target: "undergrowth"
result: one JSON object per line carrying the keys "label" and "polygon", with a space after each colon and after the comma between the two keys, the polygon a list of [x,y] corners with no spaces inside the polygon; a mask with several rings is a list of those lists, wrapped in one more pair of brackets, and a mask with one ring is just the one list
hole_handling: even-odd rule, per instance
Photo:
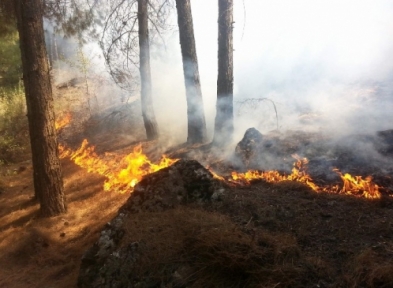
{"label": "undergrowth", "polygon": [[3,88],[0,91],[0,165],[21,160],[21,156],[29,149],[28,128],[28,124],[26,114],[26,107],[24,93],[22,87],[10,88],[9,89]]}

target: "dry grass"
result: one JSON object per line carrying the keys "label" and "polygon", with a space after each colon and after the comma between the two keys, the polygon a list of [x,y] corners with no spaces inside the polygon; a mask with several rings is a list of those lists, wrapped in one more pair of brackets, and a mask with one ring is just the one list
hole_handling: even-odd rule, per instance
{"label": "dry grass", "polygon": [[[196,206],[182,207],[162,212],[132,214],[125,222],[126,233],[120,245],[126,246],[131,242],[137,242],[139,257],[132,273],[139,279],[147,278],[156,285],[170,283],[186,287],[317,287],[393,287],[393,208],[392,201],[381,203],[341,196],[315,193],[302,184],[287,181],[276,184],[256,183],[249,187],[239,188],[228,188],[223,200],[202,209]],[[0,172],[0,281],[0,287],[76,287],[81,258],[84,253],[97,239],[105,223],[112,219],[129,196],[102,191],[103,178],[83,171],[68,160],[62,160],[69,213],[50,219],[37,218],[38,204],[30,200],[33,194],[32,169],[28,162],[21,164],[27,169],[19,169],[21,165],[2,166]]]}
{"label": "dry grass", "polygon": [[361,286],[366,287],[384,288],[393,287],[393,263],[391,259],[387,259],[379,255],[369,248],[362,251],[352,259],[348,264],[348,270],[349,272],[347,276],[348,287],[353,287],[353,288]]}
{"label": "dry grass", "polygon": [[38,204],[30,200],[33,194],[32,173],[31,167],[17,175],[11,175],[3,177],[3,191],[0,195],[0,268],[0,287],[75,287],[80,263],[80,259],[85,250],[96,240],[103,225],[115,215],[119,206],[124,202],[126,196],[102,191],[103,178],[86,173],[68,161],[62,161],[65,173],[65,186],[68,203],[68,214],[48,219],[37,218]]}
{"label": "dry grass", "polygon": [[140,256],[133,274],[136,278],[148,278],[152,283],[169,282],[175,272],[179,276],[178,284],[190,287],[256,287],[260,282],[273,286],[280,283],[280,287],[303,287],[298,280],[306,275],[309,271],[303,267],[299,248],[295,240],[291,235],[284,233],[270,233],[266,231],[260,231],[256,233],[249,233],[243,230],[228,217],[218,213],[205,211],[188,207],[184,207],[159,213],[139,213],[129,218],[125,224],[126,229],[126,237],[121,241],[125,245],[134,242],[138,243]]}

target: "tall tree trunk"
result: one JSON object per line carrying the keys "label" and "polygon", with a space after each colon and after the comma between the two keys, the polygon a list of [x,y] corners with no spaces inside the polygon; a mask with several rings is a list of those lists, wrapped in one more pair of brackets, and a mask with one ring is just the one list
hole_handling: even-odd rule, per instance
{"label": "tall tree trunk", "polygon": [[188,124],[188,133],[187,142],[192,143],[200,143],[206,141],[206,126],[200,81],[199,75],[195,41],[194,34],[190,0],[176,0],[176,5],[178,17],[178,22],[181,48],[186,91]]}
{"label": "tall tree trunk", "polygon": [[141,94],[142,114],[147,137],[148,140],[156,139],[158,136],[158,129],[153,106],[152,95],[151,73],[150,68],[150,51],[149,42],[148,19],[148,12],[147,8],[148,0],[138,0],[138,15],[139,37],[140,59]]}
{"label": "tall tree trunk", "polygon": [[214,138],[213,142],[217,145],[222,145],[229,144],[232,140],[234,128],[233,101],[233,19],[233,0],[218,0],[219,7],[218,26],[218,68],[217,91],[216,117],[215,121]]}
{"label": "tall tree trunk", "polygon": [[57,137],[55,127],[55,120],[50,73],[48,64],[44,38],[42,7],[42,0],[15,0],[15,9],[20,40],[20,45],[22,58],[23,74],[27,107],[33,167],[33,172],[35,195],[40,203],[40,211],[42,216],[47,217],[54,216],[66,212],[66,206],[63,186],[62,171],[59,159]]}

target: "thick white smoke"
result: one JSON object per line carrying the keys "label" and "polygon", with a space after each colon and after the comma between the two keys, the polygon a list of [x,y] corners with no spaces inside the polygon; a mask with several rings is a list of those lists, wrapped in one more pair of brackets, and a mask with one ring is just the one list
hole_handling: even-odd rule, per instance
{"label": "thick white smoke", "polygon": [[[392,59],[393,51],[393,2],[388,0],[330,0],[234,0],[234,79],[236,108],[235,115],[236,142],[240,140],[247,128],[256,126],[263,134],[276,128],[276,113],[271,101],[263,101],[241,104],[244,100],[252,98],[267,98],[274,102],[277,109],[280,130],[295,129],[313,129],[341,134],[374,131],[392,128],[393,112],[393,63]],[[187,133],[186,100],[175,8],[172,16],[173,29],[161,35],[166,44],[152,45],[151,58],[154,105],[160,131],[178,142],[185,142]],[[209,137],[212,138],[215,115],[217,70],[217,1],[207,0],[191,0],[202,90]],[[109,85],[100,85],[96,93],[105,100],[117,98],[121,100],[138,97],[139,88],[130,94]],[[104,75],[103,59],[98,56],[101,52],[97,44],[91,44],[83,49],[91,61],[90,73]],[[163,43],[156,33],[154,44]]]}
{"label": "thick white smoke", "polygon": [[[393,105],[392,93],[393,67],[392,55],[393,49],[393,2],[381,0],[335,1],[295,0],[234,0],[234,7],[234,38],[235,100],[240,101],[250,98],[269,98],[276,104],[280,129],[319,129],[339,133],[367,132],[391,128]],[[157,116],[166,128],[185,139],[186,115],[186,106],[178,34],[174,31],[166,39],[166,51],[161,50],[153,54],[152,68],[155,93],[155,105]],[[211,137],[215,114],[217,67],[217,1],[205,0],[191,1],[201,81],[208,127]],[[237,141],[241,138],[246,128],[254,126],[259,128],[263,133],[276,128],[275,112],[270,101],[261,101],[255,111],[241,110],[236,122]]]}

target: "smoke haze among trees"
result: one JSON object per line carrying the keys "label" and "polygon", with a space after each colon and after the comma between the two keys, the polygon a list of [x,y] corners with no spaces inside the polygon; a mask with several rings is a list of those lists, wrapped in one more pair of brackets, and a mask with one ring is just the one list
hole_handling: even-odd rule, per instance
{"label": "smoke haze among trees", "polygon": [[[280,129],[306,128],[315,129],[334,127],[337,133],[339,126],[343,133],[370,131],[391,128],[392,93],[393,63],[391,59],[393,47],[393,4],[387,0],[369,1],[331,1],[327,3],[309,0],[295,1],[284,0],[278,1],[234,0],[234,85],[235,115],[235,141],[240,139],[246,128],[254,126],[265,132],[276,129],[275,112],[271,102],[262,100],[255,111],[239,111],[239,101],[250,98],[268,98],[276,103]],[[156,41],[151,48],[151,59],[153,90],[153,103],[161,132],[180,136],[179,142],[186,141],[186,104],[178,32],[176,25],[176,11],[172,11],[170,27],[163,35],[164,42]],[[217,74],[217,3],[206,0],[192,1],[193,17],[201,84],[209,140],[212,136],[215,116]]]}

